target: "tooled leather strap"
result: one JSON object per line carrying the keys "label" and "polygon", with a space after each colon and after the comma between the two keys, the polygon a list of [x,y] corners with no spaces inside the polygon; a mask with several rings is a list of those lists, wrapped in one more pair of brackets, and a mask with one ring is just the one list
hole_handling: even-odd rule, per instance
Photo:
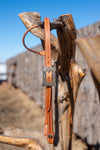
{"label": "tooled leather strap", "polygon": [[[48,136],[48,142],[52,144],[54,141],[53,126],[52,107],[52,86],[46,86],[45,89],[45,125],[44,134]],[[44,18],[44,22],[45,38],[45,67],[51,67],[51,51],[50,36],[50,25],[49,18]],[[49,82],[53,81],[52,80],[52,73],[50,72],[46,72],[46,80]]]}

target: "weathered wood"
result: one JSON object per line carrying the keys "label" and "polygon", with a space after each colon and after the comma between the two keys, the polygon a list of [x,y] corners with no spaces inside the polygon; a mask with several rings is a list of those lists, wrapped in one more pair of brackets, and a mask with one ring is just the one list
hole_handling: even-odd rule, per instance
{"label": "weathered wood", "polygon": [[[79,86],[82,80],[85,75],[85,73],[79,66],[75,61],[75,51],[76,45],[75,41],[76,37],[76,31],[71,13],[67,15],[64,15],[60,16],[57,20],[56,18],[52,24],[51,22],[51,29],[56,28],[57,30],[58,40],[52,33],[51,35],[51,39],[52,59],[52,64],[56,64],[56,68],[57,70],[56,75],[57,85],[55,88],[55,134],[54,145],[49,145],[46,138],[43,134],[39,133],[32,133],[32,137],[31,134],[25,134],[25,139],[26,138],[29,137],[38,142],[44,150],[71,150],[72,133],[73,125],[73,119],[75,103]],[[41,23],[40,17],[39,13],[25,12],[27,13],[22,13],[19,15],[27,29],[31,27],[35,24],[39,24],[41,25],[37,28],[33,29],[31,32],[42,40],[42,44],[44,44],[44,34],[43,23]],[[23,138],[24,136],[19,136],[21,133],[19,135],[16,133],[15,135],[19,137]],[[2,132],[7,136],[8,134],[8,130],[7,132]],[[12,131],[9,135],[13,137]]]}
{"label": "weathered wood", "polygon": [[92,72],[91,70],[91,72],[94,82],[96,88],[99,96],[99,102],[100,100],[100,84],[95,76]]}
{"label": "weathered wood", "polygon": [[60,48],[59,63],[59,71],[63,73],[68,73],[69,71],[70,66],[70,62],[72,59],[75,60],[75,47],[76,49],[75,45],[76,31],[73,20],[71,14],[67,14],[69,15],[63,15],[60,17],[59,18],[60,21],[64,23],[64,27],[62,29],[61,27],[57,28],[58,40],[59,40]]}
{"label": "weathered wood", "polygon": [[[18,133],[20,133],[20,132],[17,133],[17,130],[15,130],[15,133],[17,133],[18,135],[17,135],[18,137],[16,137],[16,134],[10,134],[11,133],[11,129],[9,133],[9,130],[6,129],[1,129],[2,131],[0,135],[0,141],[1,143],[6,143],[6,144],[14,145],[14,146],[20,146],[20,147],[24,147],[27,148],[27,150],[30,149],[30,150],[43,150],[40,145],[34,140],[32,138],[22,137],[22,136],[20,136],[20,134],[18,134]],[[22,135],[23,135],[23,132],[21,131]],[[13,131],[13,130],[12,130]],[[13,132],[12,133],[13,133]],[[25,134],[25,133],[24,133]],[[12,136],[12,137],[11,137]]]}
{"label": "weathered wood", "polygon": [[100,35],[92,37],[90,37],[82,39],[77,39],[76,42],[80,49],[90,68],[98,81],[100,84]]}
{"label": "weathered wood", "polygon": [[31,150],[43,150],[37,143],[37,142],[31,139],[25,138],[19,138],[18,136],[18,138],[3,136],[1,134],[0,138],[0,142],[2,142],[8,144],[17,146],[24,147]]}
{"label": "weathered wood", "polygon": [[[63,97],[66,92],[69,96],[66,96],[62,102],[62,109],[60,106],[60,112],[63,112],[60,115],[61,126],[59,127],[61,128],[60,139],[62,139],[62,149],[65,150],[71,148],[69,145],[71,145],[72,126],[72,112],[71,101],[73,102],[71,95],[72,91],[71,90],[71,84],[69,80],[69,74],[70,64],[71,58],[74,59],[75,49],[75,47],[73,47],[74,39],[72,40],[71,38],[70,31],[67,27],[67,23],[69,19],[73,24],[73,21],[72,16],[70,20],[70,16],[72,15],[64,15],[59,18],[59,19],[63,21],[65,25],[65,27],[63,28],[58,28],[57,31],[60,47],[60,52],[61,54],[59,55],[58,66],[59,73],[61,77],[62,82],[61,84],[61,80],[59,83],[60,85],[62,84],[62,87],[66,89],[64,89]],[[74,29],[74,31],[76,34],[75,30],[75,26]],[[70,30],[72,26],[69,25],[70,26]],[[59,94],[59,89],[58,92]],[[67,83],[67,87],[66,85]],[[61,91],[61,88],[60,89]]]}
{"label": "weathered wood", "polygon": [[30,149],[34,150],[49,150],[49,144],[47,142],[47,138],[42,134],[44,133],[36,132],[31,132],[27,131],[12,127],[7,127],[9,128],[0,128],[0,142],[10,144],[16,146],[24,147],[28,149],[32,148]]}
{"label": "weathered wood", "polygon": [[81,82],[85,76],[87,71],[86,69],[81,69],[81,67],[75,62],[71,62],[70,72],[71,78],[71,84],[73,92],[73,94],[74,104],[76,101],[77,95],[79,87]]}
{"label": "weathered wood", "polygon": [[[73,20],[72,16],[70,14],[66,15],[63,15],[59,17],[59,20],[63,22],[64,23],[64,27],[62,29],[61,27],[57,28],[58,40],[59,40],[60,48],[60,53],[58,61],[58,71],[61,77],[58,88],[59,86],[58,95],[61,97],[60,91],[64,91],[63,95],[62,93],[63,98],[60,98],[63,100],[59,100],[64,104],[60,104],[63,105],[61,109],[59,110],[63,113],[60,114],[61,128],[61,139],[63,139],[63,145],[62,149],[65,150],[71,149],[71,145],[73,124],[73,119],[75,103],[78,90],[80,84],[82,80],[85,75],[85,71],[84,73],[83,71],[75,61],[75,52],[76,44],[75,46],[76,31]],[[60,89],[62,88],[63,90]],[[67,87],[66,85],[67,83]]]}
{"label": "weathered wood", "polygon": [[[60,138],[56,136],[57,139],[60,139],[60,143],[62,143],[62,149],[65,150],[71,149],[72,130],[72,126],[74,111],[75,103],[78,90],[78,89],[83,77],[85,76],[85,74],[80,67],[76,64],[75,59],[75,52],[76,44],[75,46],[76,31],[71,13],[67,15],[63,15],[59,17],[60,18],[54,20],[54,24],[55,24],[57,28],[58,40],[51,34],[51,45],[53,53],[52,54],[52,58],[53,64],[57,62],[57,71],[58,75],[57,76],[58,86],[55,91],[58,89],[58,100],[55,100],[59,107],[58,110],[58,114],[60,122],[59,126],[56,126],[55,124],[55,130],[59,130],[60,128]],[[38,22],[36,23],[35,21],[37,21],[36,16],[34,22],[34,15],[31,12],[31,16],[32,18],[30,20],[30,14],[28,13],[23,13],[19,15],[21,16],[20,17],[27,28],[31,27],[33,23],[34,24],[40,24],[40,22]],[[41,39],[44,40],[44,30],[41,25],[39,28],[39,30],[37,29],[34,31],[32,31],[33,34],[37,36]],[[73,81],[77,78],[76,82]],[[58,45],[58,41],[59,39],[59,43]],[[54,144],[57,145],[57,143]]]}
{"label": "weathered wood", "polygon": [[[38,12],[27,12],[19,14],[19,16],[22,21],[27,29],[33,26],[33,25],[37,25],[41,24],[41,20],[40,15]],[[38,37],[42,40],[44,40],[44,28],[41,27],[44,25],[40,26],[36,28],[31,31],[34,35]],[[56,37],[52,34],[51,35],[51,43],[52,49],[58,49],[58,42]]]}
{"label": "weathered wood", "polygon": [[[72,128],[72,124],[75,104],[77,94],[79,86],[83,77],[85,76],[85,74],[82,70],[75,62],[75,52],[76,44],[75,46],[76,31],[71,13],[67,15],[63,15],[58,18],[59,19],[54,20],[54,24],[57,24],[57,28],[58,40],[51,35],[51,46],[53,47],[54,53],[52,53],[53,62],[54,64],[57,60],[58,84],[58,93],[58,101],[56,102],[62,101],[62,104],[59,104],[60,108],[58,111],[60,114],[59,116],[61,124],[59,128],[60,128],[61,133],[60,134],[60,141],[62,144],[62,149],[66,150],[68,150],[70,146],[70,150],[71,148],[71,144]],[[23,20],[22,18],[24,18],[25,21],[23,21],[27,28],[32,26],[31,20],[33,20],[34,23],[34,19],[30,19],[28,13],[24,14],[21,14],[20,17]],[[40,39],[44,40],[44,30],[41,26],[40,29],[35,32],[31,32],[35,35],[39,37],[40,37]],[[54,52],[58,52],[59,55],[58,55]],[[76,83],[75,80],[74,82],[75,78],[77,78]],[[58,45],[58,41],[59,39],[59,43]],[[24,22],[26,21],[27,19],[27,22]],[[28,17],[25,16],[27,16],[28,14]],[[36,17],[35,20],[36,22]],[[31,23],[31,26],[28,25],[30,25]],[[64,94],[63,92],[64,90]],[[72,111],[73,109],[73,113]]]}

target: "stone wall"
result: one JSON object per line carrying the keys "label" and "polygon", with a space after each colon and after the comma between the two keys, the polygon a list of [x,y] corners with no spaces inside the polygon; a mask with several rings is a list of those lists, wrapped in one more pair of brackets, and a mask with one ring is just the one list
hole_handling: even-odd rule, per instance
{"label": "stone wall", "polygon": [[[44,61],[44,57],[36,54],[34,54],[28,51],[25,52],[19,55],[8,60],[7,61],[7,67],[8,77],[8,81],[12,83],[17,87],[21,88],[26,94],[34,100],[41,106],[45,103],[43,102],[44,98],[44,88],[42,86],[42,73],[41,69],[43,65]],[[40,49],[42,49],[42,46],[40,45],[34,48],[34,49],[38,51]]]}
{"label": "stone wall", "polygon": [[[97,144],[97,142],[100,143],[100,104],[98,94],[95,87],[91,74],[91,73],[86,62],[81,53],[78,47],[76,47],[76,60],[81,67],[87,69],[87,74],[85,78],[84,78],[80,87],[79,90],[77,98],[75,113],[74,122],[74,132],[79,134],[82,137],[87,139],[88,143]],[[92,25],[90,25],[78,30],[77,33],[77,38],[84,38],[88,36],[93,36],[99,34],[100,34],[100,21],[98,21],[98,22]]]}
{"label": "stone wall", "polygon": [[[89,144],[95,144],[100,143],[100,107],[98,95],[92,79],[91,74],[86,62],[83,57],[78,47],[76,49],[76,60],[80,66],[84,69],[88,69],[87,74],[82,83],[79,90],[76,105],[74,121],[74,132],[81,136],[81,137],[86,138]],[[37,55],[27,51],[15,57],[10,59],[7,61],[8,75],[9,75],[8,80],[14,84],[18,87],[19,87],[24,91],[37,102],[40,106],[44,107],[44,89],[42,86],[42,73],[41,68],[44,64],[44,57],[42,56]],[[87,26],[78,30],[77,33],[77,38],[82,38],[93,35],[96,35],[100,33],[100,21],[98,21],[98,22],[92,25]],[[34,49],[38,50],[42,49],[42,46],[38,46]],[[14,65],[14,67],[11,66]]]}

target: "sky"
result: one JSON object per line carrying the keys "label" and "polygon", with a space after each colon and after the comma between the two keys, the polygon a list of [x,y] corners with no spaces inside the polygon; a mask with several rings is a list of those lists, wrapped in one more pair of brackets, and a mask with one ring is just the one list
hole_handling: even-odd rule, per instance
{"label": "sky", "polygon": [[[100,0],[0,0],[0,62],[6,62],[6,60],[19,54],[25,51],[26,51],[22,43],[22,39],[23,35],[26,30],[26,29],[22,22],[18,16],[18,14],[22,13],[23,12],[39,12],[41,16],[42,22],[44,17],[49,17],[52,22],[54,18],[58,18],[60,15],[65,14],[72,14],[76,28],[77,29],[81,28],[90,24],[94,23],[99,20],[100,20]],[[32,34],[28,34],[26,38],[26,42],[28,46],[29,47],[33,47],[39,44],[40,44],[40,40],[33,35]]]}

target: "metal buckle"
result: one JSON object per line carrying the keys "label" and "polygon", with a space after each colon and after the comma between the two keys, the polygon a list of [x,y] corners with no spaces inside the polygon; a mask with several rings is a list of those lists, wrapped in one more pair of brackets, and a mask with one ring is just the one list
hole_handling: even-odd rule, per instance
{"label": "metal buckle", "polygon": [[[56,66],[55,65],[51,67],[42,67],[43,77],[43,81],[42,86],[56,86]],[[46,81],[46,72],[50,72],[51,70],[52,74],[52,81],[50,82]]]}

